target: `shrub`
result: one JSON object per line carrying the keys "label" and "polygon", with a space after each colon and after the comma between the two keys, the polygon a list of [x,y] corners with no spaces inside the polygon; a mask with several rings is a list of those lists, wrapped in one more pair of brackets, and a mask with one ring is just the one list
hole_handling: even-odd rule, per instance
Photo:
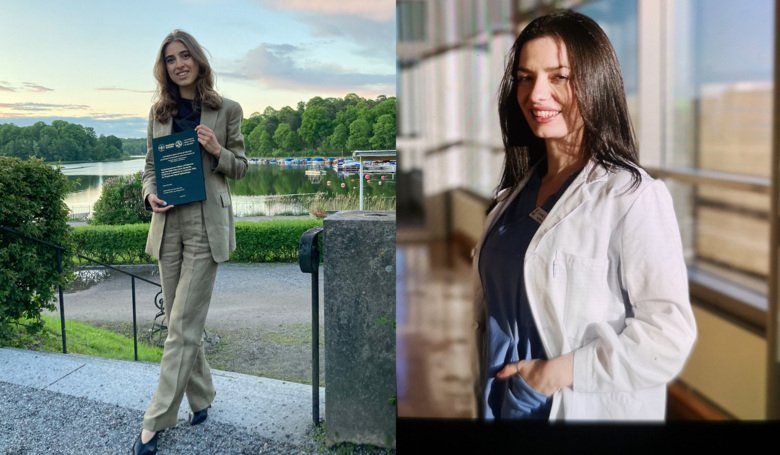
{"label": "shrub", "polygon": [[315,219],[306,219],[302,220],[277,220],[266,222],[236,222],[236,234],[237,248],[231,255],[231,260],[239,262],[290,262],[298,260],[298,251],[300,239],[304,232],[311,228],[322,225],[322,221]]}
{"label": "shrub", "polygon": [[119,225],[126,224],[147,223],[151,222],[151,213],[145,209],[142,197],[142,174],[140,171],[131,175],[111,178],[104,182],[99,199],[95,204],[93,215],[89,223],[99,225]]}
{"label": "shrub", "polygon": [[75,227],[73,231],[75,253],[109,264],[154,263],[153,259],[145,253],[145,248],[149,224],[130,224],[119,226],[102,225],[96,226],[83,226]]}
{"label": "shrub", "polygon": [[[231,255],[230,260],[238,262],[288,262],[297,260],[300,238],[305,231],[313,227],[322,225],[322,221],[315,219],[305,220],[276,220],[260,222],[245,221],[236,223],[237,249]],[[153,259],[144,253],[149,224],[136,224],[121,226],[81,226],[73,228],[74,252],[110,264],[153,263]]]}
{"label": "shrub", "polygon": [[[9,324],[22,324],[18,321],[23,318],[32,322],[24,325],[30,333],[37,333],[44,326],[39,314],[43,309],[54,310],[55,290],[57,285],[66,285],[72,267],[67,255],[63,255],[61,272],[57,270],[57,249],[18,236],[0,229],[0,340],[12,333]],[[68,209],[64,202],[68,184],[60,170],[44,164],[42,160],[32,159],[23,161],[15,158],[0,157],[0,224],[30,237],[69,248],[70,238],[67,222]]]}

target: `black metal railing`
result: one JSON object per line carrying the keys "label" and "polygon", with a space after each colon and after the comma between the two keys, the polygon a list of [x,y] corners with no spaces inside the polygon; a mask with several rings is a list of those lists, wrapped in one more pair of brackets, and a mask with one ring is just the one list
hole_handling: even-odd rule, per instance
{"label": "black metal railing", "polygon": [[[136,303],[135,281],[137,279],[161,288],[160,284],[108,264],[103,263],[95,259],[81,255],[76,253],[72,253],[73,256],[124,274],[131,277],[132,309],[134,360],[138,361],[137,332]],[[58,273],[62,274],[62,265],[63,253],[67,252],[66,247],[32,237],[8,227],[4,226],[0,226],[0,230],[19,237],[47,246],[56,250],[56,266]],[[60,310],[61,335],[62,339],[62,352],[67,354],[67,347],[64,308],[64,296],[62,286],[58,284],[58,290]],[[164,315],[163,305],[160,296],[161,292],[158,292],[154,299],[156,307],[161,310],[155,318],[155,325],[158,317]],[[161,325],[161,329],[165,327]]]}
{"label": "black metal railing", "polygon": [[299,244],[299,264],[301,271],[312,275],[311,295],[312,307],[312,418],[315,426],[320,424],[319,413],[319,283],[318,272],[320,263],[319,242],[318,238],[324,227],[316,227],[308,230],[302,235]]}

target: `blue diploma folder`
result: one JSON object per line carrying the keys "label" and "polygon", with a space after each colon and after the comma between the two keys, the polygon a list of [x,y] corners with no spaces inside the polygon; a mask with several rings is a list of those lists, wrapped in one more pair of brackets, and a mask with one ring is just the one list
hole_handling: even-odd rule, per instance
{"label": "blue diploma folder", "polygon": [[153,139],[153,151],[157,188],[157,196],[168,204],[181,205],[206,199],[203,166],[200,145],[197,140],[197,134],[193,129],[170,135]]}

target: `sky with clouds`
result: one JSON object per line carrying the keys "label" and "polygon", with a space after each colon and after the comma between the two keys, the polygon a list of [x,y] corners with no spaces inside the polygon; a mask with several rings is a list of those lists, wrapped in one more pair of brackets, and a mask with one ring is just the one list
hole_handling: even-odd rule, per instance
{"label": "sky with clouds", "polygon": [[161,41],[173,29],[179,28],[192,33],[208,53],[217,78],[218,93],[241,103],[246,117],[269,106],[279,109],[315,97],[342,97],[350,92],[372,99],[380,95],[395,96],[395,0],[144,0],[122,1],[83,0],[66,2],[51,0],[3,0],[0,26],[0,123],[14,123],[21,126],[61,119],[93,127],[98,134],[144,138],[147,118],[155,87],[152,70]]}

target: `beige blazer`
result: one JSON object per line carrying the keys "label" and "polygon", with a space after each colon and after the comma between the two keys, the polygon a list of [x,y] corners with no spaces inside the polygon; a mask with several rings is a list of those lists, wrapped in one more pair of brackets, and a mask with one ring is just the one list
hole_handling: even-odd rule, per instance
{"label": "beige blazer", "polygon": [[[550,420],[663,420],[665,416],[666,386],[682,369],[694,345],[697,331],[689,299],[687,273],[680,234],[670,195],[664,183],[642,172],[641,185],[629,192],[630,174],[624,170],[608,171],[592,160],[574,180],[539,227],[524,257],[524,275],[529,305],[548,358],[574,352],[573,386],[554,393]],[[476,397],[480,415],[487,367],[487,312],[478,269],[483,234],[475,253],[474,270],[478,365],[474,365]],[[503,192],[486,222],[485,234],[521,191],[528,179],[511,192]]]}
{"label": "beige blazer", "polygon": [[[244,141],[240,128],[243,117],[242,109],[238,103],[224,98],[221,107],[215,111],[204,107],[201,113],[201,123],[212,129],[222,147],[219,159],[202,149],[201,152],[205,179],[206,199],[203,203],[204,220],[213,259],[217,262],[225,262],[235,247],[235,232],[229,185],[226,177],[240,179],[245,175],[248,165],[244,150]],[[151,139],[171,134],[172,130],[172,120],[162,123],[155,121],[150,110],[147,139],[147,152],[143,180],[143,196],[147,209],[151,208],[145,200],[149,194],[157,194],[157,188]],[[146,253],[154,257],[159,257],[166,217],[166,213],[153,213],[146,246]]]}

